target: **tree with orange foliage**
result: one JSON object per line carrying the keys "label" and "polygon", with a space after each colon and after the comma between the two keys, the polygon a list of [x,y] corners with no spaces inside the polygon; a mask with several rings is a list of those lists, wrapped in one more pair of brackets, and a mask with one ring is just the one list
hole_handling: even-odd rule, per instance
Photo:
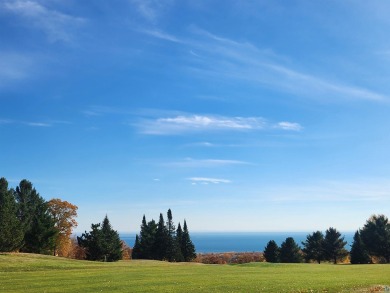
{"label": "tree with orange foliage", "polygon": [[71,241],[70,237],[72,233],[72,229],[78,225],[75,219],[77,216],[77,211],[78,207],[66,201],[57,198],[55,199],[51,199],[48,203],[48,209],[51,215],[55,222],[55,227],[58,231],[58,235],[56,239],[54,251],[54,255],[65,256],[66,258],[71,247]]}

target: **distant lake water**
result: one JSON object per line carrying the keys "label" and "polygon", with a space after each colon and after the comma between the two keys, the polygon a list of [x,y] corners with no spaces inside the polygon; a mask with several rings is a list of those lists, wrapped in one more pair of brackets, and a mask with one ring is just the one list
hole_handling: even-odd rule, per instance
{"label": "distant lake water", "polygon": [[[192,232],[190,235],[196,249],[196,253],[208,253],[231,252],[254,252],[263,251],[269,240],[273,240],[280,246],[283,241],[288,237],[293,237],[297,244],[302,247],[301,242],[306,240],[306,236],[313,232]],[[124,234],[120,234],[122,240],[124,240],[131,248],[134,244],[135,240],[135,234]],[[352,244],[354,232],[341,232],[342,235],[347,242],[346,249],[350,251],[350,245]]]}

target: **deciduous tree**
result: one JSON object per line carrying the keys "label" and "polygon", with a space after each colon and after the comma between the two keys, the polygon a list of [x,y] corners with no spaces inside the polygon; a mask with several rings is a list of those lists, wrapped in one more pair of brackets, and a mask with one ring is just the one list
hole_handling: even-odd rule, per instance
{"label": "deciduous tree", "polygon": [[55,199],[51,199],[48,203],[48,208],[51,215],[55,223],[55,227],[57,231],[57,237],[55,242],[54,255],[67,256],[69,252],[71,244],[71,240],[70,238],[74,227],[77,227],[77,222],[74,217],[77,217],[77,211],[78,207],[66,201],[57,198]]}

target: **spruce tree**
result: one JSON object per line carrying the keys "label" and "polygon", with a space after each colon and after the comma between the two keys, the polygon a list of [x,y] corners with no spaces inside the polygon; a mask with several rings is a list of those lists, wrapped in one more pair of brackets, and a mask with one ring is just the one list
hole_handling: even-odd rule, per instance
{"label": "spruce tree", "polygon": [[183,237],[183,230],[182,230],[180,222],[179,221],[176,231],[176,238],[177,244],[180,250],[181,254],[182,257],[180,261],[184,261],[184,254]]}
{"label": "spruce tree", "polygon": [[314,260],[318,262],[319,265],[324,258],[324,237],[322,232],[318,231],[317,231],[310,234],[308,235],[306,241],[302,243],[304,247],[302,250],[304,254],[306,261]]}
{"label": "spruce tree", "polygon": [[104,261],[110,261],[108,262],[120,260],[122,257],[122,245],[118,232],[112,228],[112,227],[107,216],[108,215],[106,215],[102,223],[101,233],[102,237],[102,243],[101,241],[102,248],[102,252],[104,257]]}
{"label": "spruce tree", "polygon": [[146,222],[145,216],[144,215],[141,227],[140,236],[140,245],[141,259],[153,259],[154,257],[154,253],[155,237],[157,229],[157,225],[153,219],[147,223]]}
{"label": "spruce tree", "polygon": [[8,252],[18,250],[22,245],[23,237],[24,237],[21,225],[19,220],[17,217],[17,208],[14,196],[13,191],[8,189],[8,181],[4,178],[0,178],[0,252]]}
{"label": "spruce tree", "polygon": [[171,262],[176,261],[178,261],[181,257],[181,252],[177,243],[176,238],[176,232],[171,210],[169,209],[167,213],[167,221],[166,226],[168,239],[167,240],[167,252],[166,257],[167,255],[167,260]]}
{"label": "spruce tree", "polygon": [[181,246],[180,244],[181,252],[184,261],[189,262],[196,258],[196,252],[195,247],[192,241],[191,240],[189,232],[187,225],[186,220],[184,220],[183,231],[181,237]]}
{"label": "spruce tree", "polygon": [[153,250],[153,259],[159,260],[163,260],[167,258],[168,235],[168,232],[165,226],[165,222],[162,213],[160,213],[159,221],[158,224],[155,236],[155,238]]}
{"label": "spruce tree", "polygon": [[280,261],[283,263],[298,263],[302,262],[302,257],[299,246],[297,245],[295,241],[292,237],[288,237],[281,245],[280,252]]}
{"label": "spruce tree", "polygon": [[55,228],[55,223],[49,212],[47,202],[43,199],[32,185],[32,183],[26,180],[22,180],[14,193],[18,209],[17,214],[22,226],[22,229],[24,234],[23,245],[20,250],[23,252],[38,253],[50,253],[54,248],[57,232]]}
{"label": "spruce tree", "polygon": [[370,255],[371,256],[375,256],[379,258],[383,258],[387,263],[390,263],[390,225],[389,221],[387,217],[383,215],[373,215],[366,223],[361,230],[360,235]]}
{"label": "spruce tree", "polygon": [[120,260],[122,257],[122,244],[120,240],[118,232],[114,230],[111,225],[107,216],[106,215],[102,223],[103,224],[92,224],[91,227],[92,231],[83,233],[81,237],[77,237],[78,242],[79,246],[84,247],[86,251],[86,259],[89,260],[105,261],[110,262]]}
{"label": "spruce tree", "polygon": [[359,231],[356,231],[354,235],[353,242],[351,247],[350,256],[350,260],[351,264],[366,264],[370,263],[370,257],[362,240],[360,236],[360,235]]}
{"label": "spruce tree", "polygon": [[279,253],[280,255],[280,250],[278,246],[274,240],[270,240],[264,249],[264,257],[267,262],[276,263],[280,262]]}
{"label": "spruce tree", "polygon": [[101,261],[102,259],[101,238],[102,240],[101,234],[100,223],[96,224],[91,224],[91,231],[87,232],[86,231],[79,237],[78,235],[77,239],[78,245],[83,248],[84,248],[85,252],[85,255],[87,260],[96,261]]}
{"label": "spruce tree", "polygon": [[132,249],[132,259],[139,259],[141,258],[140,243],[138,234],[137,234],[135,239],[135,243]]}
{"label": "spruce tree", "polygon": [[341,237],[341,235],[336,229],[331,227],[327,230],[326,231],[324,241],[324,253],[325,259],[331,261],[335,264],[340,260],[344,259],[348,254],[348,251],[344,248],[347,242],[345,240],[344,242],[344,237]]}

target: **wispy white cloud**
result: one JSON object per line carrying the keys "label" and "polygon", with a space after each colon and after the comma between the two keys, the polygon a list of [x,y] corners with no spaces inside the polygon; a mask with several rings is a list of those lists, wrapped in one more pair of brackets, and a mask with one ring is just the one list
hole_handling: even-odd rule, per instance
{"label": "wispy white cloud", "polygon": [[[152,135],[173,135],[184,134],[193,132],[216,131],[253,131],[273,128],[267,120],[261,117],[231,117],[211,115],[178,115],[180,116],[144,120],[137,125],[141,133]],[[299,131],[303,128],[300,124],[291,122],[279,122],[276,128],[287,130]]]}
{"label": "wispy white cloud", "polygon": [[28,126],[37,127],[51,127],[52,125],[52,124],[41,122],[26,122],[24,123]]}
{"label": "wispy white cloud", "polygon": [[226,179],[215,178],[199,177],[190,177],[192,178],[188,178],[188,180],[192,181],[193,184],[206,184],[204,185],[210,184],[231,183],[231,181]]}
{"label": "wispy white cloud", "polygon": [[212,159],[199,159],[187,158],[183,160],[167,163],[166,165],[170,166],[179,167],[186,167],[201,168],[216,167],[220,167],[232,165],[252,165],[251,163],[243,161],[238,160],[234,160]]}
{"label": "wispy white cloud", "polygon": [[131,2],[137,10],[138,12],[143,18],[152,23],[156,23],[158,20],[174,2],[173,0],[130,0],[130,4]]}
{"label": "wispy white cloud", "polygon": [[283,129],[284,130],[300,131],[304,128],[298,123],[288,122],[280,122],[275,125],[275,128]]}
{"label": "wispy white cloud", "polygon": [[48,8],[36,1],[26,0],[17,0],[15,1],[6,1],[0,4],[0,7],[6,11],[10,12],[29,22],[27,25],[31,24],[35,27],[45,32],[51,42],[60,41],[68,42],[72,40],[72,30],[86,21],[80,17],[76,17],[54,10]]}
{"label": "wispy white cloud", "polygon": [[327,101],[331,100],[335,101],[348,99],[382,101],[390,99],[387,95],[367,88],[350,85],[346,82],[335,81],[316,73],[305,72],[304,69],[294,69],[294,63],[282,56],[275,54],[272,50],[266,49],[261,49],[248,42],[240,42],[219,36],[193,26],[190,30],[192,34],[185,39],[159,31],[150,31],[144,32],[153,37],[172,41],[181,45],[186,46],[189,52],[196,52],[196,54],[190,53],[189,55],[195,62],[189,62],[187,68],[190,73],[206,78],[220,78],[247,81],[262,87],[267,87],[312,99],[319,99]]}
{"label": "wispy white cloud", "polygon": [[176,43],[184,43],[184,41],[172,35],[156,30],[148,30],[142,29],[144,30],[139,30],[139,32],[155,37],[160,39]]}
{"label": "wispy white cloud", "polygon": [[26,121],[18,120],[4,119],[0,119],[0,124],[11,124],[9,125],[16,124],[23,125],[31,127],[52,127],[58,125],[67,125],[72,123],[68,121],[56,120],[49,120],[42,122],[44,121]]}
{"label": "wispy white cloud", "polygon": [[260,129],[264,127],[264,119],[252,117],[247,118],[239,117],[230,117],[195,115],[183,115],[175,117],[161,118],[145,121],[140,126],[141,132],[145,134],[153,134],[157,135],[172,134],[178,134],[197,131],[235,130],[241,130]]}

